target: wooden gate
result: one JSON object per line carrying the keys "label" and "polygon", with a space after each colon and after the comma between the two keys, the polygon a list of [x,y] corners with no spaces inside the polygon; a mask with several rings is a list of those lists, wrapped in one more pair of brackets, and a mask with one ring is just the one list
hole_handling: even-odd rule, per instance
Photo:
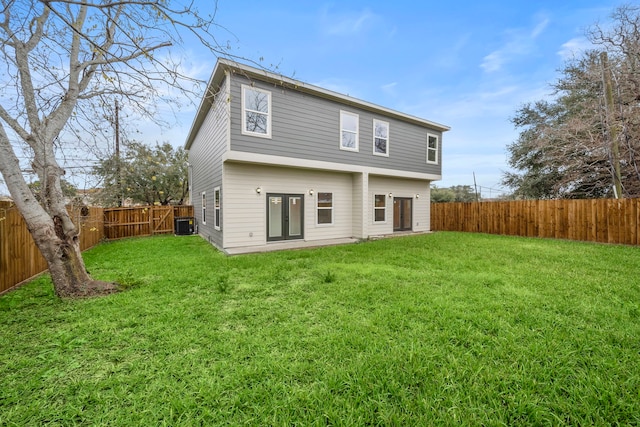
{"label": "wooden gate", "polygon": [[155,206],[151,208],[152,228],[151,234],[174,233],[174,216],[173,214],[174,210],[172,206]]}

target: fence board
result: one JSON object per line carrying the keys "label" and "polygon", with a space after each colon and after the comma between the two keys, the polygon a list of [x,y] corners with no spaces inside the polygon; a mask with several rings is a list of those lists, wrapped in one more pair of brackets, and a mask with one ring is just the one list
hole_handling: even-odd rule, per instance
{"label": "fence board", "polygon": [[633,245],[640,245],[640,199],[600,199],[596,200],[539,200],[499,202],[453,203],[431,203],[431,229],[435,231],[462,231],[471,232],[476,231],[492,234],[515,235],[529,237],[556,238],[574,240]]}
{"label": "fence board", "polygon": [[[81,251],[89,249],[106,238],[119,238],[149,235],[153,233],[173,233],[173,218],[178,216],[187,217],[193,216],[193,206],[171,206],[147,207],[105,209],[97,207],[69,209],[72,220],[78,226]],[[19,211],[10,203],[0,201],[0,293],[1,293],[46,270],[47,265],[34,242]]]}
{"label": "fence board", "polygon": [[[47,265],[34,242],[27,228],[22,216],[16,207],[0,208],[0,293],[46,270]],[[80,247],[83,251],[94,246],[104,238],[102,222],[102,208],[89,208],[85,210],[69,208],[69,212],[74,222],[79,228]]]}

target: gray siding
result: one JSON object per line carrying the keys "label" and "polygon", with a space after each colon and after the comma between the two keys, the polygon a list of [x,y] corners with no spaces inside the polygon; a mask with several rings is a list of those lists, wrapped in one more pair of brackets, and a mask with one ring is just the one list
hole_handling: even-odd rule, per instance
{"label": "gray siding", "polygon": [[[191,198],[198,227],[198,234],[219,247],[223,247],[223,241],[222,230],[224,230],[224,189],[222,185],[222,157],[228,146],[229,117],[226,92],[226,82],[223,82],[222,87],[197,134],[189,151],[189,159],[192,176]],[[214,190],[217,186],[221,188],[221,231],[215,230],[214,225]],[[202,221],[202,192],[206,192],[207,209],[206,214],[206,225]]]}
{"label": "gray siding", "polygon": [[[442,136],[441,132],[386,116],[300,92],[295,90],[257,81],[250,81],[244,76],[233,74],[231,78],[231,150],[322,161],[441,175],[441,156]],[[272,95],[272,139],[267,139],[241,134],[241,86],[244,82],[269,91]],[[340,109],[359,115],[359,152],[340,150]],[[389,157],[385,157],[373,155],[373,118],[389,122]],[[426,164],[427,147],[427,132],[439,136],[439,165]]]}

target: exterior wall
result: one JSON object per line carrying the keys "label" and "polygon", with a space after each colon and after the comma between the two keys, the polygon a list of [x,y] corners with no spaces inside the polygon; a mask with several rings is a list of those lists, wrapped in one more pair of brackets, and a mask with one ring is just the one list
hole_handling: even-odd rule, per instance
{"label": "exterior wall", "polygon": [[[363,166],[441,175],[442,132],[432,130],[377,113],[300,92],[293,89],[248,79],[240,74],[233,74],[231,78],[231,141],[230,150],[331,162]],[[271,139],[242,134],[241,84],[252,84],[271,93],[272,119]],[[354,152],[340,149],[340,110],[359,114],[359,152]],[[389,122],[389,157],[379,156],[373,154],[373,118]],[[438,153],[439,164],[426,164],[427,147],[427,132],[439,136]]]}
{"label": "exterior wall", "polygon": [[[388,197],[388,193],[392,193],[394,197],[405,197],[413,199],[412,226],[412,231],[417,232],[425,232],[430,230],[430,181],[401,179],[377,176],[370,176],[369,182],[367,218],[369,235],[381,235],[393,233],[393,198]],[[374,223],[374,206],[375,194],[386,194],[386,221],[383,223]],[[416,194],[420,194],[419,198],[415,198]]]}
{"label": "exterior wall", "polygon": [[[308,241],[348,237],[352,237],[353,213],[352,196],[353,178],[351,174],[266,166],[261,165],[228,162],[224,163],[224,184],[225,194],[223,199],[224,225],[224,248],[228,248],[263,245],[267,244],[266,226],[267,218],[267,193],[304,194],[304,240]],[[316,225],[316,197],[318,192],[333,192],[333,225]],[[309,195],[310,189],[314,189],[314,196]],[[259,194],[255,191],[259,186],[262,190]]]}
{"label": "exterior wall", "polygon": [[[194,213],[198,227],[198,234],[220,248],[223,242],[222,232],[214,229],[214,188],[221,186],[221,197],[224,198],[225,190],[222,184],[222,157],[228,146],[229,124],[229,116],[225,81],[221,89],[199,130],[189,151],[189,156],[191,183],[191,197],[194,208]],[[206,225],[202,220],[202,192],[206,192]],[[222,210],[225,203],[221,203],[221,218],[224,217]]]}

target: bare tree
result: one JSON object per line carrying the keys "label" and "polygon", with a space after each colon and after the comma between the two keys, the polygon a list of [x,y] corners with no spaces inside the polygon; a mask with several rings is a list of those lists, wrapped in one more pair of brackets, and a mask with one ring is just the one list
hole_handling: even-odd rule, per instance
{"label": "bare tree", "polygon": [[[141,114],[154,118],[155,107],[163,102],[178,102],[195,92],[201,98],[198,85],[181,71],[181,64],[173,58],[169,48],[184,43],[184,36],[203,44],[215,55],[225,55],[227,48],[217,42],[213,34],[217,26],[214,20],[215,12],[208,16],[200,15],[191,2],[176,7],[177,2],[161,0],[0,0],[0,147],[0,172],[36,243],[47,262],[56,293],[60,296],[86,296],[115,292],[119,286],[94,280],[86,271],[79,247],[78,231],[66,210],[60,179],[66,174],[56,159],[56,151],[64,150],[62,135],[71,134],[89,141],[109,124],[96,120],[98,113],[116,97],[124,100]],[[30,155],[30,165],[41,185],[41,197],[39,202],[23,177],[16,151],[16,145],[22,145]]]}

